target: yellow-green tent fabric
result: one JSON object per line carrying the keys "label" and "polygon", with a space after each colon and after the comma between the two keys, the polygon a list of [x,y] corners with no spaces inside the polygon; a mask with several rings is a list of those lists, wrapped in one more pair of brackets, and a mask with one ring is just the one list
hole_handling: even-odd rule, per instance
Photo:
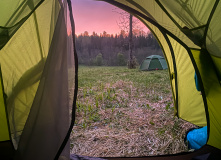
{"label": "yellow-green tent fabric", "polygon": [[[4,93],[2,81],[0,83],[0,128],[1,126],[0,135],[0,142],[2,141],[6,141],[10,140],[9,130],[8,126],[6,110],[5,105]],[[0,75],[1,80],[2,79],[2,75]]]}
{"label": "yellow-green tent fabric", "polygon": [[[117,6],[129,12],[141,20],[154,34],[158,40],[163,50],[168,63],[171,83],[176,111],[177,116],[183,119],[199,126],[208,126],[208,144],[217,148],[221,149],[221,98],[221,88],[220,84],[221,70],[221,24],[217,23],[221,17],[221,4],[219,0],[189,0],[185,1],[181,0],[173,0],[169,1],[161,0],[149,0],[145,1],[141,0],[103,0],[109,3]],[[199,78],[199,82],[202,89],[201,93],[196,90],[194,82],[194,77],[195,71]]]}
{"label": "yellow-green tent fabric", "polygon": [[[60,147],[64,140],[69,128],[69,109],[70,105],[69,92],[73,85],[69,80],[73,79],[74,64],[69,57],[73,57],[73,48],[71,35],[68,36],[67,27],[69,19],[67,15],[67,1],[63,0],[10,0],[8,1],[0,1],[0,62],[1,66],[0,75],[0,148],[0,159],[4,159],[3,157],[14,153],[5,153],[1,146],[8,146],[15,149],[14,155],[15,159],[29,160],[32,159],[54,159]],[[70,156],[68,143],[61,154],[64,158]]]}

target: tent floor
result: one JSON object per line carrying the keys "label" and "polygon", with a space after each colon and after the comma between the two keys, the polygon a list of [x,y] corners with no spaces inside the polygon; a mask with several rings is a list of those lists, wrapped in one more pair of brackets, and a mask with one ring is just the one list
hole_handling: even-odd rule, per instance
{"label": "tent floor", "polygon": [[[200,149],[193,152],[177,153],[179,154],[169,155],[152,156],[140,157],[107,157],[101,158],[91,157],[76,155],[72,154],[70,158],[72,160],[220,160],[221,158],[221,150],[218,149],[214,147],[207,145],[205,145]],[[10,160],[13,159],[14,151],[13,146],[12,148],[10,141],[4,143],[0,143],[0,159]]]}
{"label": "tent floor", "polygon": [[221,158],[221,150],[218,149],[208,145],[205,145],[200,149],[193,152],[177,153],[179,154],[169,155],[152,156],[142,157],[107,157],[101,158],[89,157],[85,156],[71,155],[71,160],[220,160]]}

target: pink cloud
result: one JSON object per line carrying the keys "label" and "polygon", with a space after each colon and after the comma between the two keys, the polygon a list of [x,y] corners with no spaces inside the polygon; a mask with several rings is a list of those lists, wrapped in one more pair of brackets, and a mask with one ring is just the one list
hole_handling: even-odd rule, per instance
{"label": "pink cloud", "polygon": [[76,34],[79,34],[85,32],[83,31],[88,31],[90,35],[91,33],[92,35],[93,31],[94,31],[99,34],[105,31],[109,34],[116,34],[120,33],[120,29],[118,25],[117,26],[117,21],[119,21],[119,13],[117,13],[113,10],[117,10],[120,12],[121,10],[116,8],[116,7],[109,4],[105,2],[92,0],[72,0],[73,12],[75,22]]}

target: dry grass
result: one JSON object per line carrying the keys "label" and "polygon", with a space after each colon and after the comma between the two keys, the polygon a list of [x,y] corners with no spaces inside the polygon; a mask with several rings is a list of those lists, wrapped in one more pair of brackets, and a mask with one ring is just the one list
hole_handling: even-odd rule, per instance
{"label": "dry grass", "polygon": [[173,116],[173,107],[171,93],[162,94],[150,87],[145,89],[138,87],[133,81],[117,80],[114,82],[101,83],[100,81],[98,86],[83,87],[79,88],[77,115],[76,116],[76,123],[71,136],[71,141],[72,153],[89,156],[102,157],[117,157],[122,156],[126,157],[133,156],[138,156],[157,155],[179,153],[177,152],[188,151],[187,147],[184,143],[185,131],[194,126]]}

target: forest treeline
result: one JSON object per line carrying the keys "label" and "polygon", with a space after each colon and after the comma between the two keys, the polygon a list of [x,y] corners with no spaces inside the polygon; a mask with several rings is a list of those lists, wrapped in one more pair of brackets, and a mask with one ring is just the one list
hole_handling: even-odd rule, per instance
{"label": "forest treeline", "polygon": [[[104,31],[103,33],[99,35],[94,32],[90,36],[86,30],[83,34],[76,36],[76,48],[79,60],[79,64],[86,65],[93,65],[118,66],[122,66],[127,65],[127,61],[129,54],[128,50],[129,48],[128,35],[123,31],[118,35],[108,34]],[[133,41],[132,45],[133,51],[133,55],[138,65],[148,56],[154,54],[163,55],[158,43],[154,36],[150,33],[146,34],[141,33],[133,36]]]}

